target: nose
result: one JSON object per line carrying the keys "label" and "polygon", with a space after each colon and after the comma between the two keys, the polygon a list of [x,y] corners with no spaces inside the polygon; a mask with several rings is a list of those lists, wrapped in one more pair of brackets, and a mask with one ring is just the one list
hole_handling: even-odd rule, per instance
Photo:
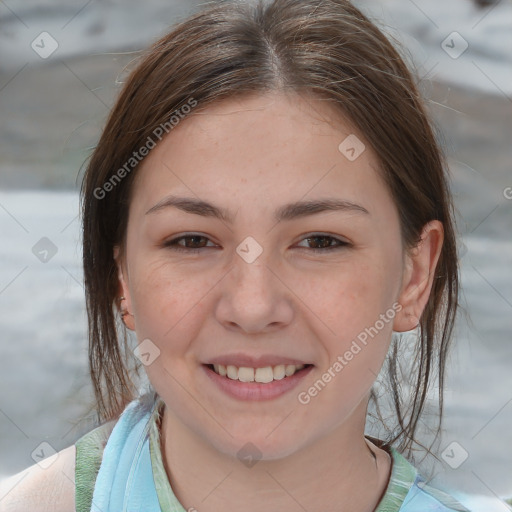
{"label": "nose", "polygon": [[270,332],[277,329],[281,329],[292,321],[294,313],[293,300],[293,294],[283,282],[283,278],[276,269],[276,265],[271,265],[264,251],[254,262],[249,263],[235,253],[233,260],[233,267],[221,284],[221,294],[216,309],[216,317],[227,329],[240,331],[247,333]]}

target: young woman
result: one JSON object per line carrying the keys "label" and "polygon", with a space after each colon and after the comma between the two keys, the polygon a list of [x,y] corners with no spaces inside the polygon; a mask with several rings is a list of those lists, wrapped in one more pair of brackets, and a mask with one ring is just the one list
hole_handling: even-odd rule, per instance
{"label": "young woman", "polygon": [[[345,0],[276,0],[269,3],[217,2],[186,19],[147,51],[127,81],[89,163],[82,187],[84,266],[90,342],[90,365],[101,425],[60,454],[46,470],[32,468],[4,500],[9,510],[27,510],[33,499],[39,510],[88,511],[280,510],[285,511],[460,511],[467,510],[451,496],[431,487],[405,457],[411,455],[429,388],[438,386],[441,407],[445,362],[457,308],[458,268],[452,212],[444,162],[413,78],[391,42],[358,10]],[[382,439],[364,436],[369,404],[380,369],[388,378],[396,423]],[[401,364],[409,369],[414,385],[411,403],[403,403],[398,358],[404,341],[399,333],[417,333],[415,347]],[[149,393],[139,396],[130,368],[136,361],[143,365],[151,386]],[[133,347],[125,335],[132,330],[137,341]]]}

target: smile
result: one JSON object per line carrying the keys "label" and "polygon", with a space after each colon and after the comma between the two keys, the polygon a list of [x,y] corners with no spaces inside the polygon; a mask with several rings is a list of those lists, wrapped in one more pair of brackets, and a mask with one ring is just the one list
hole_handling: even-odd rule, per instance
{"label": "smile", "polygon": [[201,365],[209,379],[222,394],[241,400],[254,401],[269,400],[283,395],[297,386],[314,368],[313,364],[299,365],[279,365],[259,368],[243,367],[237,367],[232,365],[208,364]]}
{"label": "smile", "polygon": [[277,365],[273,367],[269,366],[259,368],[243,367],[239,367],[232,365],[227,366],[219,364],[212,364],[214,365],[209,365],[218,375],[242,382],[249,382],[268,383],[274,380],[280,380],[284,378],[290,377],[307,366],[303,364],[299,365],[283,364]]}

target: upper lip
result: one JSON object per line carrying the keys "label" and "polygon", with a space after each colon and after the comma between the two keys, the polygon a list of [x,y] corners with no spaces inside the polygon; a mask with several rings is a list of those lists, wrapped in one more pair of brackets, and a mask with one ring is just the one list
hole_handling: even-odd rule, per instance
{"label": "upper lip", "polygon": [[302,365],[312,364],[300,360],[283,356],[273,355],[263,355],[256,357],[245,354],[236,354],[223,355],[213,358],[205,363],[203,364],[220,364],[225,366],[232,365],[238,367],[261,368],[271,366],[276,366],[282,364],[299,365],[304,364]]}

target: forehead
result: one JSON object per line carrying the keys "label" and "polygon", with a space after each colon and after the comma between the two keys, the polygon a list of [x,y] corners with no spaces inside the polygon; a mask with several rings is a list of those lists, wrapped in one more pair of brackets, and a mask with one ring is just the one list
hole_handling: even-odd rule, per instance
{"label": "forehead", "polygon": [[209,198],[218,204],[233,205],[234,209],[284,203],[284,197],[295,200],[337,194],[355,202],[385,200],[391,200],[378,171],[378,161],[361,134],[327,102],[317,98],[272,93],[264,95],[255,95],[221,101],[201,109],[201,104],[186,118],[181,121],[146,157],[137,173],[132,196],[135,208],[151,207],[167,193]]}

